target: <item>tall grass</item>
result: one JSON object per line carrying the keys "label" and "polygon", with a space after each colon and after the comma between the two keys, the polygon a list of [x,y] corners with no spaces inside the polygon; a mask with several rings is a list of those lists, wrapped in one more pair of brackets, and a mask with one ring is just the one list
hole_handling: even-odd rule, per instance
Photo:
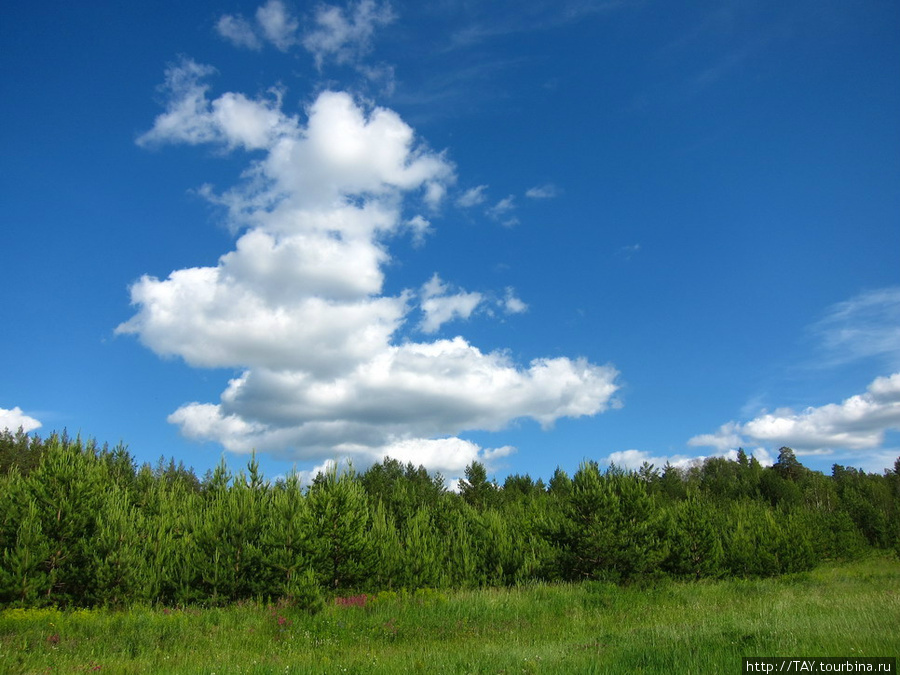
{"label": "tall grass", "polygon": [[17,673],[433,673],[706,673],[739,672],[741,656],[899,656],[900,648],[900,562],[882,557],[843,565],[825,566],[808,573],[772,579],[688,583],[662,582],[652,585],[623,587],[597,582],[574,585],[532,585],[509,589],[390,594],[331,605],[314,616],[291,607],[246,603],[211,609],[145,607],[121,612],[106,610],[7,610],[0,614],[0,672]]}

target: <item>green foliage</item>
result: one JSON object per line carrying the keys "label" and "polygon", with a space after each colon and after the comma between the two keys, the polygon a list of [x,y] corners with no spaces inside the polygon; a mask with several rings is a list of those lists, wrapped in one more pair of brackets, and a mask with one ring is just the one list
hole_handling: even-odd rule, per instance
{"label": "green foliage", "polygon": [[690,580],[727,577],[759,578],[807,571],[824,561],[858,559],[877,549],[900,549],[900,465],[881,476],[835,465],[831,477],[807,469],[784,447],[775,466],[765,469],[741,451],[735,461],[713,457],[689,468],[644,466],[635,473],[586,461],[571,478],[558,467],[547,485],[526,475],[512,474],[499,486],[478,461],[468,466],[458,494],[445,490],[442,477],[388,458],[358,476],[352,469],[322,473],[307,490],[295,475],[272,485],[265,481],[254,458],[235,476],[223,461],[201,480],[174,459],[137,467],[125,446],[109,447],[53,434],[44,440],[7,432],[0,437],[0,604],[5,607],[126,607],[138,605],[223,605],[235,602],[281,602],[298,611],[317,613],[335,596],[360,598],[362,592],[468,589],[563,581],[654,583],[662,576]]}
{"label": "green foliage", "polygon": [[601,474],[596,463],[588,462],[580,467],[573,480],[573,493],[564,510],[564,519],[557,534],[557,540],[562,547],[563,571],[566,577],[573,580],[586,579],[630,580],[654,572],[666,553],[660,536],[662,525],[661,515],[650,496],[646,482],[634,475],[613,471]]}
{"label": "green foliage", "polygon": [[465,479],[459,482],[460,493],[464,501],[479,510],[493,505],[497,502],[498,488],[493,482],[488,481],[486,467],[479,462],[475,461],[465,468]]}
{"label": "green foliage", "polygon": [[668,545],[667,554],[663,564],[665,570],[674,577],[699,579],[706,577],[718,577],[725,573],[724,563],[725,559],[722,537],[724,521],[718,507],[695,494],[676,505],[670,512],[667,524],[668,536]]}
{"label": "green foliage", "polygon": [[307,497],[308,507],[305,515],[308,535],[306,552],[319,581],[325,587],[336,591],[363,585],[371,572],[371,567],[376,555],[376,550],[368,536],[371,520],[367,496],[352,470],[340,473],[335,468],[323,476],[311,488]]}

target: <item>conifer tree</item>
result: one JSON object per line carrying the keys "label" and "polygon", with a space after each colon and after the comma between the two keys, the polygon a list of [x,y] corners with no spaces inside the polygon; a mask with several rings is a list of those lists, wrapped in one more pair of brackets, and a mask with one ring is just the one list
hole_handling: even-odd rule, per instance
{"label": "conifer tree", "polygon": [[309,507],[306,513],[309,535],[307,553],[320,584],[324,587],[334,590],[352,588],[365,583],[372,573],[373,549],[368,535],[370,516],[366,493],[350,468],[339,475],[334,467],[310,488],[307,498]]}
{"label": "conifer tree", "polygon": [[685,500],[674,505],[671,512],[667,536],[668,549],[664,565],[666,571],[675,576],[699,579],[705,577],[716,577],[724,573],[724,551],[721,539],[723,522],[715,505],[702,499],[694,493]]}

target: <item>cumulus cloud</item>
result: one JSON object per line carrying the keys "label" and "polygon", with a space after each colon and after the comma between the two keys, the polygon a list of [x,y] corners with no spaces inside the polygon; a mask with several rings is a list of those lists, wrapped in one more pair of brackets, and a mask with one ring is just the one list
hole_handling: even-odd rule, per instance
{"label": "cumulus cloud", "polygon": [[515,295],[515,290],[511,287],[507,287],[505,296],[501,303],[506,314],[517,314],[526,312],[528,309],[528,305]]}
{"label": "cumulus cloud", "polygon": [[865,393],[850,397],[840,403],[808,408],[798,412],[786,408],[763,414],[747,422],[729,422],[721,426],[717,432],[693,437],[688,443],[693,446],[715,447],[720,450],[753,444],[774,448],[787,445],[802,454],[826,453],[837,450],[861,451],[877,449],[883,444],[886,432],[900,429],[900,372],[886,377],[879,377],[870,384]]}
{"label": "cumulus cloud", "polygon": [[[206,186],[200,193],[224,207],[237,236],[235,247],[210,266],[178,269],[163,279],[145,275],[130,287],[135,316],[118,326],[117,334],[132,334],[158,355],[181,358],[193,366],[238,369],[217,402],[189,402],[168,416],[187,438],[217,442],[234,452],[265,451],[312,462],[340,455],[364,464],[391,455],[457,474],[466,464],[511,452],[512,448],[485,449],[458,436],[472,430],[500,430],[514,420],[527,417],[548,428],[559,418],[594,415],[608,408],[618,387],[616,369],[569,358],[536,359],[524,366],[512,362],[503,351],[484,352],[461,337],[419,342],[398,339],[398,331],[418,309],[424,316],[418,328],[429,335],[450,320],[471,318],[484,297],[449,286],[436,274],[419,289],[388,295],[383,292],[391,238],[406,235],[420,240],[432,226],[415,208],[436,209],[456,175],[447,157],[426,147],[394,111],[366,107],[344,92],[322,91],[301,116],[284,113],[279,92],[255,99],[231,92],[213,99],[206,81],[214,70],[186,59],[166,72],[167,107],[138,143],[214,144],[223,149],[253,151],[240,183],[221,194]],[[525,304],[508,288],[504,304],[509,313],[524,311]]]}
{"label": "cumulus cloud", "polygon": [[438,331],[444,323],[458,319],[467,320],[481,302],[483,297],[481,293],[461,291],[454,293],[450,287],[442,282],[437,273],[421,288],[421,309],[425,315],[418,327],[425,333],[431,334]]}
{"label": "cumulus cloud", "polygon": [[331,5],[320,5],[316,12],[314,20],[316,27],[305,34],[302,41],[303,45],[314,57],[317,65],[320,69],[326,60],[330,59],[339,64],[349,64],[357,61],[370,50],[371,40],[376,28],[391,23],[395,17],[388,2],[380,5],[373,0],[362,0],[355,4],[348,5],[347,10]]}
{"label": "cumulus cloud", "polygon": [[24,432],[30,432],[42,426],[40,421],[23,413],[23,412],[18,406],[11,409],[0,408],[0,430],[7,429],[12,432],[16,432],[21,427]]}

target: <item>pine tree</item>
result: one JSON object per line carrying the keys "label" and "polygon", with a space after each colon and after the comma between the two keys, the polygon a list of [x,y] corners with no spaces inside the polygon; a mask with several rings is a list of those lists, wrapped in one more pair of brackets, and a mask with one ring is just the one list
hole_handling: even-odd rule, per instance
{"label": "pine tree", "polygon": [[312,486],[307,497],[309,507],[307,513],[309,537],[307,553],[320,584],[324,587],[334,590],[352,588],[365,584],[372,575],[373,550],[368,535],[371,520],[365,491],[351,470],[340,474],[335,467]]}
{"label": "pine tree", "polygon": [[675,576],[699,579],[705,577],[718,577],[724,572],[724,551],[721,539],[722,521],[715,506],[695,494],[673,506],[670,517],[667,536],[668,550],[664,565],[666,571]]}

